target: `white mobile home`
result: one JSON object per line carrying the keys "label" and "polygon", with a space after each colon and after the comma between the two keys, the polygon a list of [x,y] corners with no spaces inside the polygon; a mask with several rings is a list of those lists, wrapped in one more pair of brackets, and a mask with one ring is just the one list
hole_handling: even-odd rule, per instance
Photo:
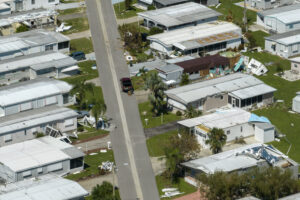
{"label": "white mobile home", "polygon": [[27,178],[37,177],[46,174],[53,173],[61,176],[78,171],[83,170],[84,163],[83,159],[84,157],[84,153],[71,145],[61,141],[59,139],[48,136],[43,137],[27,141],[6,146],[0,148],[0,177],[8,183],[21,181]]}
{"label": "white mobile home", "polygon": [[38,29],[39,30],[34,30],[15,34],[13,35],[0,37],[0,60],[3,60],[32,54],[37,53],[49,51],[58,51],[64,53],[69,53],[69,43],[70,39],[66,36],[60,33],[47,31],[46,30]]}
{"label": "white mobile home", "polygon": [[207,22],[216,21],[221,14],[203,5],[191,2],[187,2],[189,3],[185,3],[177,5],[150,11],[139,13],[138,12],[138,16],[144,19],[144,25],[149,28],[154,27],[158,27],[162,29],[167,31],[179,29],[186,27],[193,26]]}
{"label": "white mobile home", "polygon": [[72,88],[71,85],[65,82],[53,79],[43,78],[45,79],[37,79],[24,82],[17,83],[12,85],[0,87],[0,117],[2,117],[30,110],[48,106],[53,105],[63,106],[64,105],[72,105],[75,101],[75,97],[68,94]]}
{"label": "white mobile home", "polygon": [[293,73],[300,74],[300,57],[295,57],[288,60],[292,61],[291,62],[291,70]]}
{"label": "white mobile home", "polygon": [[48,52],[44,52],[22,56],[18,57],[0,61],[0,84],[9,84],[18,82],[24,80],[30,80],[42,77],[64,78],[78,73],[79,72],[79,68],[76,60],[66,55],[59,52],[50,51]]}
{"label": "white mobile home", "polygon": [[178,122],[179,129],[184,128],[188,128],[189,132],[195,134],[197,137],[197,139],[202,148],[209,148],[209,145],[205,144],[206,140],[208,139],[208,135],[213,128],[218,128],[223,130],[227,137],[227,143],[236,139],[236,138],[254,136],[256,140],[263,143],[274,141],[275,129],[270,123],[269,120],[263,117],[259,117],[244,110],[236,108],[231,109],[221,109],[214,113],[190,119],[183,120]]}
{"label": "white mobile home", "polygon": [[215,54],[221,51],[225,50],[229,48],[238,48],[242,41],[242,37],[241,28],[232,23],[217,21],[216,22],[206,23],[195,26],[187,27],[180,29],[150,36],[146,37],[150,42],[150,48],[166,56],[170,56],[173,54],[179,53],[183,55],[199,55],[203,56],[207,54]]}
{"label": "white mobile home", "polygon": [[184,69],[177,65],[173,64],[169,64],[159,67],[156,68],[156,69],[158,72],[158,74],[167,85],[168,85],[168,83],[172,82],[172,84],[176,84],[180,83],[182,74]]}
{"label": "white mobile home", "polygon": [[244,109],[248,109],[254,106],[260,107],[264,105],[268,105],[273,103],[273,94],[276,90],[276,89],[265,84],[261,81],[253,76],[240,73],[232,74],[188,85],[164,91],[167,96],[167,102],[170,107],[181,110],[186,110],[187,106],[191,106],[204,112],[217,109],[225,106],[242,108]]}
{"label": "white mobile home", "polygon": [[292,4],[296,1],[294,0],[246,0],[246,2],[250,7],[262,10],[274,8],[282,6],[284,6]]}
{"label": "white mobile home", "polygon": [[261,168],[270,167],[278,167],[284,170],[290,170],[294,179],[298,179],[298,163],[291,159],[287,156],[272,146],[271,145],[259,144],[258,143],[240,147],[232,150],[226,151],[220,153],[205,157],[189,161],[181,164],[185,170],[185,178],[196,178],[199,174],[203,173],[208,174],[213,174],[219,171],[227,173],[236,172],[242,173],[250,169],[257,167]]}
{"label": "white mobile home", "polygon": [[[32,10],[41,8],[50,9],[54,9],[55,7],[55,5],[59,4],[59,0],[17,0],[19,1],[13,0],[3,0],[0,2],[0,6],[5,7],[8,9],[6,10],[10,9],[4,14],[11,14],[11,12],[29,11]],[[1,12],[0,14],[1,16]],[[10,13],[7,13],[8,12]]]}
{"label": "white mobile home", "polygon": [[300,29],[300,14],[299,16],[300,8],[300,4],[295,4],[293,5],[280,7],[265,11],[257,13],[257,24],[260,25],[264,26],[266,30],[268,30],[273,33],[282,33]]}
{"label": "white mobile home", "polygon": [[265,37],[265,50],[275,55],[277,55],[282,57],[287,58],[300,54],[300,30],[294,30],[296,31],[292,31],[284,33],[274,35],[267,37]]}
{"label": "white mobile home", "polygon": [[40,176],[37,178],[28,179],[18,182],[7,184],[4,186],[0,186],[0,200],[36,200],[38,199],[43,200],[84,200],[84,197],[90,194],[76,182],[71,180],[62,178],[53,174],[46,174],[48,175]]}
{"label": "white mobile home", "polygon": [[55,106],[49,106],[32,110],[3,117],[0,118],[0,147],[13,144],[36,138],[38,133],[46,134],[46,127],[49,126],[63,133],[71,133],[77,130],[77,118],[78,114],[74,111],[67,108],[61,107]]}

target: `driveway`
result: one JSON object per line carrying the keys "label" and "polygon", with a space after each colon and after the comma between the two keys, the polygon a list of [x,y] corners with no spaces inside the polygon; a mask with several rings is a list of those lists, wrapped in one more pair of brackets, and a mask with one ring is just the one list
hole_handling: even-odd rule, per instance
{"label": "driveway", "polygon": [[85,6],[85,2],[83,0],[83,2],[67,3],[61,3],[55,6],[55,9],[58,10],[63,10],[75,8],[83,7]]}
{"label": "driveway", "polygon": [[76,13],[65,15],[60,15],[58,16],[58,20],[62,21],[67,20],[79,18],[86,18],[87,16],[85,12],[83,13]]}
{"label": "driveway", "polygon": [[69,34],[65,36],[69,37],[72,41],[74,39],[78,39],[82,38],[86,37],[84,38],[89,38],[91,37],[91,33],[90,30],[86,30],[86,31],[75,33]]}

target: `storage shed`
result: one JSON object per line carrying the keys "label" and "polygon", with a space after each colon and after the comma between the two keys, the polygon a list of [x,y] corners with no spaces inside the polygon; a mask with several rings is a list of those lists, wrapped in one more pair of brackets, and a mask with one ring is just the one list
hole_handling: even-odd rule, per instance
{"label": "storage shed", "polygon": [[296,94],[297,96],[293,98],[293,101],[292,110],[298,113],[300,113],[300,92],[297,92]]}

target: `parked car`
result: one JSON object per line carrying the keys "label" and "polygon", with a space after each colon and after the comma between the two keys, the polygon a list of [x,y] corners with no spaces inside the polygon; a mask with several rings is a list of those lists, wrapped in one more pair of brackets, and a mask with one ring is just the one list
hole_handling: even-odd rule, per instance
{"label": "parked car", "polygon": [[122,91],[126,92],[131,91],[133,92],[134,88],[133,90],[133,86],[130,78],[126,77],[122,78],[120,80]]}
{"label": "parked car", "polygon": [[71,57],[78,61],[81,60],[85,60],[86,58],[84,52],[78,51],[79,52],[74,52],[70,54]]}
{"label": "parked car", "polygon": [[75,111],[78,113],[78,118],[82,118],[86,116],[89,117],[90,115],[91,114],[87,111],[83,110],[79,111]]}

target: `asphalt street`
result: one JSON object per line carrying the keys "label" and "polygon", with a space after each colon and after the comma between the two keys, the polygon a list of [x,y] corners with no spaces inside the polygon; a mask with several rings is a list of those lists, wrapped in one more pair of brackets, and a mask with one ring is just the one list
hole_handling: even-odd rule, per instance
{"label": "asphalt street", "polygon": [[98,68],[105,101],[107,105],[107,114],[113,121],[117,128],[110,133],[117,169],[118,184],[120,188],[120,192],[122,200],[158,200],[159,198],[153,171],[145,142],[145,138],[137,106],[137,102],[134,95],[129,96],[121,91],[119,80],[123,77],[129,77],[128,69],[124,57],[119,34],[117,29],[117,25],[111,1],[105,0],[87,0],[86,4],[88,16],[96,58]]}

